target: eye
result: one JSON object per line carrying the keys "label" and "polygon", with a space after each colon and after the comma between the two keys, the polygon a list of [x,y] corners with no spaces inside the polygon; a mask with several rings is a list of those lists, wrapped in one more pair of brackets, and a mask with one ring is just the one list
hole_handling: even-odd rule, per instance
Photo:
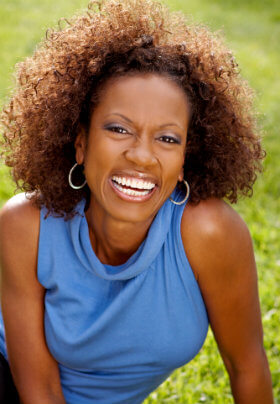
{"label": "eye", "polygon": [[179,144],[181,143],[179,139],[177,137],[170,135],[163,135],[158,138],[161,142],[168,143],[172,143]]}
{"label": "eye", "polygon": [[105,129],[110,131],[113,132],[121,134],[127,134],[129,133],[126,129],[121,126],[117,125],[109,125],[111,126],[106,126]]}

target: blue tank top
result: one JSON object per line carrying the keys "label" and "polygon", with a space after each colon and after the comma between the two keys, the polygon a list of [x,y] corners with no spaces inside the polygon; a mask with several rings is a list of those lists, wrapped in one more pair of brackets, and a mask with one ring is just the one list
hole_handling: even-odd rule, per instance
{"label": "blue tank top", "polygon": [[[181,218],[185,205],[177,206],[167,200],[161,208],[152,223],[146,238],[137,250],[125,264],[117,266],[104,265],[99,260],[91,247],[87,222],[84,213],[85,202],[83,199],[75,208],[80,214],[68,221],[50,216],[44,219],[47,210],[41,209],[38,260],[38,280],[46,288],[45,303],[45,332],[48,348],[58,363],[64,396],[67,404],[139,404],[177,368],[187,363],[198,353],[206,337],[208,326],[207,312],[197,283],[184,251],[180,230]],[[0,324],[0,350],[7,359],[2,318]],[[173,199],[179,196],[174,193]]]}

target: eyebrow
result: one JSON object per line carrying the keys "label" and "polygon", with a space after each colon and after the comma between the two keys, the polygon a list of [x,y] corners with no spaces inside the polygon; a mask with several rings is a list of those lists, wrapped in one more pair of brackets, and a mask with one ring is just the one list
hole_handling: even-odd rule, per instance
{"label": "eyebrow", "polygon": [[160,125],[160,129],[161,128],[168,126],[174,126],[178,127],[182,130],[184,130],[181,126],[175,123],[165,123],[167,124]]}
{"label": "eyebrow", "polygon": [[[128,123],[133,124],[133,121],[132,121],[127,117],[124,115],[120,113],[113,113],[106,115],[105,118],[111,115],[115,115],[119,116],[128,122]],[[179,125],[175,123],[166,123],[162,125],[160,125],[160,128],[163,128],[167,126],[176,126],[180,128],[180,129],[184,131],[184,129]]]}
{"label": "eyebrow", "polygon": [[120,113],[112,113],[105,116],[106,119],[108,116],[115,115],[122,117],[123,119],[132,124],[134,123],[128,118],[122,114]]}

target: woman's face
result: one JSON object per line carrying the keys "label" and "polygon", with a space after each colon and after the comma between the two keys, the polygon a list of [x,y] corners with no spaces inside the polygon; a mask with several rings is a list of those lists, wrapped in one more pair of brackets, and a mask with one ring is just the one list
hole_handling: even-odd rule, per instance
{"label": "woman's face", "polygon": [[100,92],[99,102],[92,113],[89,133],[87,137],[82,132],[77,138],[75,144],[77,162],[85,166],[85,175],[91,194],[90,208],[99,214],[104,214],[121,221],[137,222],[151,220],[176,186],[177,181],[183,180],[183,171],[188,123],[190,118],[190,106],[182,89],[166,77],[154,74],[139,75],[133,76],[126,76],[108,80]]}

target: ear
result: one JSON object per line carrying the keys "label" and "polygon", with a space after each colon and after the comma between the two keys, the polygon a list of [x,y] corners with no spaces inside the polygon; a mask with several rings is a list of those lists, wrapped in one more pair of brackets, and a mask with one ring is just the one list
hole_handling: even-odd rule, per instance
{"label": "ear", "polygon": [[74,144],[76,151],[76,160],[78,164],[82,164],[84,163],[86,147],[86,138],[85,131],[83,130],[81,130],[79,134],[77,136]]}
{"label": "ear", "polygon": [[184,177],[184,167],[182,167],[178,177],[178,181],[181,182],[183,181]]}

